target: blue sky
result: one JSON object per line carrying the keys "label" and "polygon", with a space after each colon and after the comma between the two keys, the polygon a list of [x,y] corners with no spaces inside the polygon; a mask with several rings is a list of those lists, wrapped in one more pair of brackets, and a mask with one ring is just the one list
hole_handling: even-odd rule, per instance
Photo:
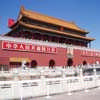
{"label": "blue sky", "polygon": [[92,47],[100,49],[100,17],[100,0],[0,0],[0,34],[2,34],[8,32],[9,30],[7,26],[7,24],[8,18],[12,18],[16,20],[20,9],[21,4],[22,6],[23,4],[25,8],[31,10],[35,11],[52,16],[63,19],[68,21],[72,21],[76,23],[79,26],[84,29],[85,29],[91,33],[88,36],[96,38],[97,39],[93,42],[92,43]]}

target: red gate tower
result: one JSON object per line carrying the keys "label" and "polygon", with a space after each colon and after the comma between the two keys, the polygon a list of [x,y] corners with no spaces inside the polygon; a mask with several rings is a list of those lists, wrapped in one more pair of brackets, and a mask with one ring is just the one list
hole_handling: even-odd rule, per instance
{"label": "red gate tower", "polygon": [[89,48],[89,46],[94,39],[94,38],[87,37],[88,32],[78,27],[75,23],[71,22],[65,21],[61,19],[56,18],[45,15],[27,10],[23,7],[22,6],[17,20],[17,21],[11,25],[9,25],[11,29],[11,31],[7,33],[2,36],[0,36],[0,65],[4,65],[10,67],[8,66],[16,67],[20,66],[22,62],[23,61],[27,62],[26,64],[31,67],[46,66],[75,66],[81,64],[92,64],[98,62],[99,64],[100,60],[100,51]]}

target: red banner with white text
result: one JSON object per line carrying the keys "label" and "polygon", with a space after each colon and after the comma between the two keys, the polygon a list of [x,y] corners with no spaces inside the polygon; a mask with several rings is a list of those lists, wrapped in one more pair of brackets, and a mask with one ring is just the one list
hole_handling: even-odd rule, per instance
{"label": "red banner with white text", "polygon": [[2,49],[13,50],[24,51],[37,52],[51,53],[57,53],[57,48],[53,47],[46,46],[42,45],[36,45],[23,43],[19,43],[6,41],[2,41]]}

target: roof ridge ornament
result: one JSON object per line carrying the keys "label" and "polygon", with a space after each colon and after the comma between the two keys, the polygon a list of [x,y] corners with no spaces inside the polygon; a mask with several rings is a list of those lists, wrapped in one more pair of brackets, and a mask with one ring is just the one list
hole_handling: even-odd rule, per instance
{"label": "roof ridge ornament", "polygon": [[25,10],[24,6],[21,6],[21,11]]}

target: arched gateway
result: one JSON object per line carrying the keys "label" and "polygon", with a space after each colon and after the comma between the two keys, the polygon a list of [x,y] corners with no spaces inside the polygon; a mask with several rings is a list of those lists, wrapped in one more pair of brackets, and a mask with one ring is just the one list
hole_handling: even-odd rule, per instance
{"label": "arched gateway", "polygon": [[31,63],[31,68],[36,68],[37,66],[37,61],[36,60],[32,60]]}
{"label": "arched gateway", "polygon": [[87,63],[84,59],[83,64],[83,65],[87,65]]}
{"label": "arched gateway", "polygon": [[67,66],[72,66],[73,65],[73,61],[72,58],[69,58],[67,61]]}
{"label": "arched gateway", "polygon": [[50,60],[49,63],[49,67],[53,68],[55,65],[55,61],[54,60]]}

